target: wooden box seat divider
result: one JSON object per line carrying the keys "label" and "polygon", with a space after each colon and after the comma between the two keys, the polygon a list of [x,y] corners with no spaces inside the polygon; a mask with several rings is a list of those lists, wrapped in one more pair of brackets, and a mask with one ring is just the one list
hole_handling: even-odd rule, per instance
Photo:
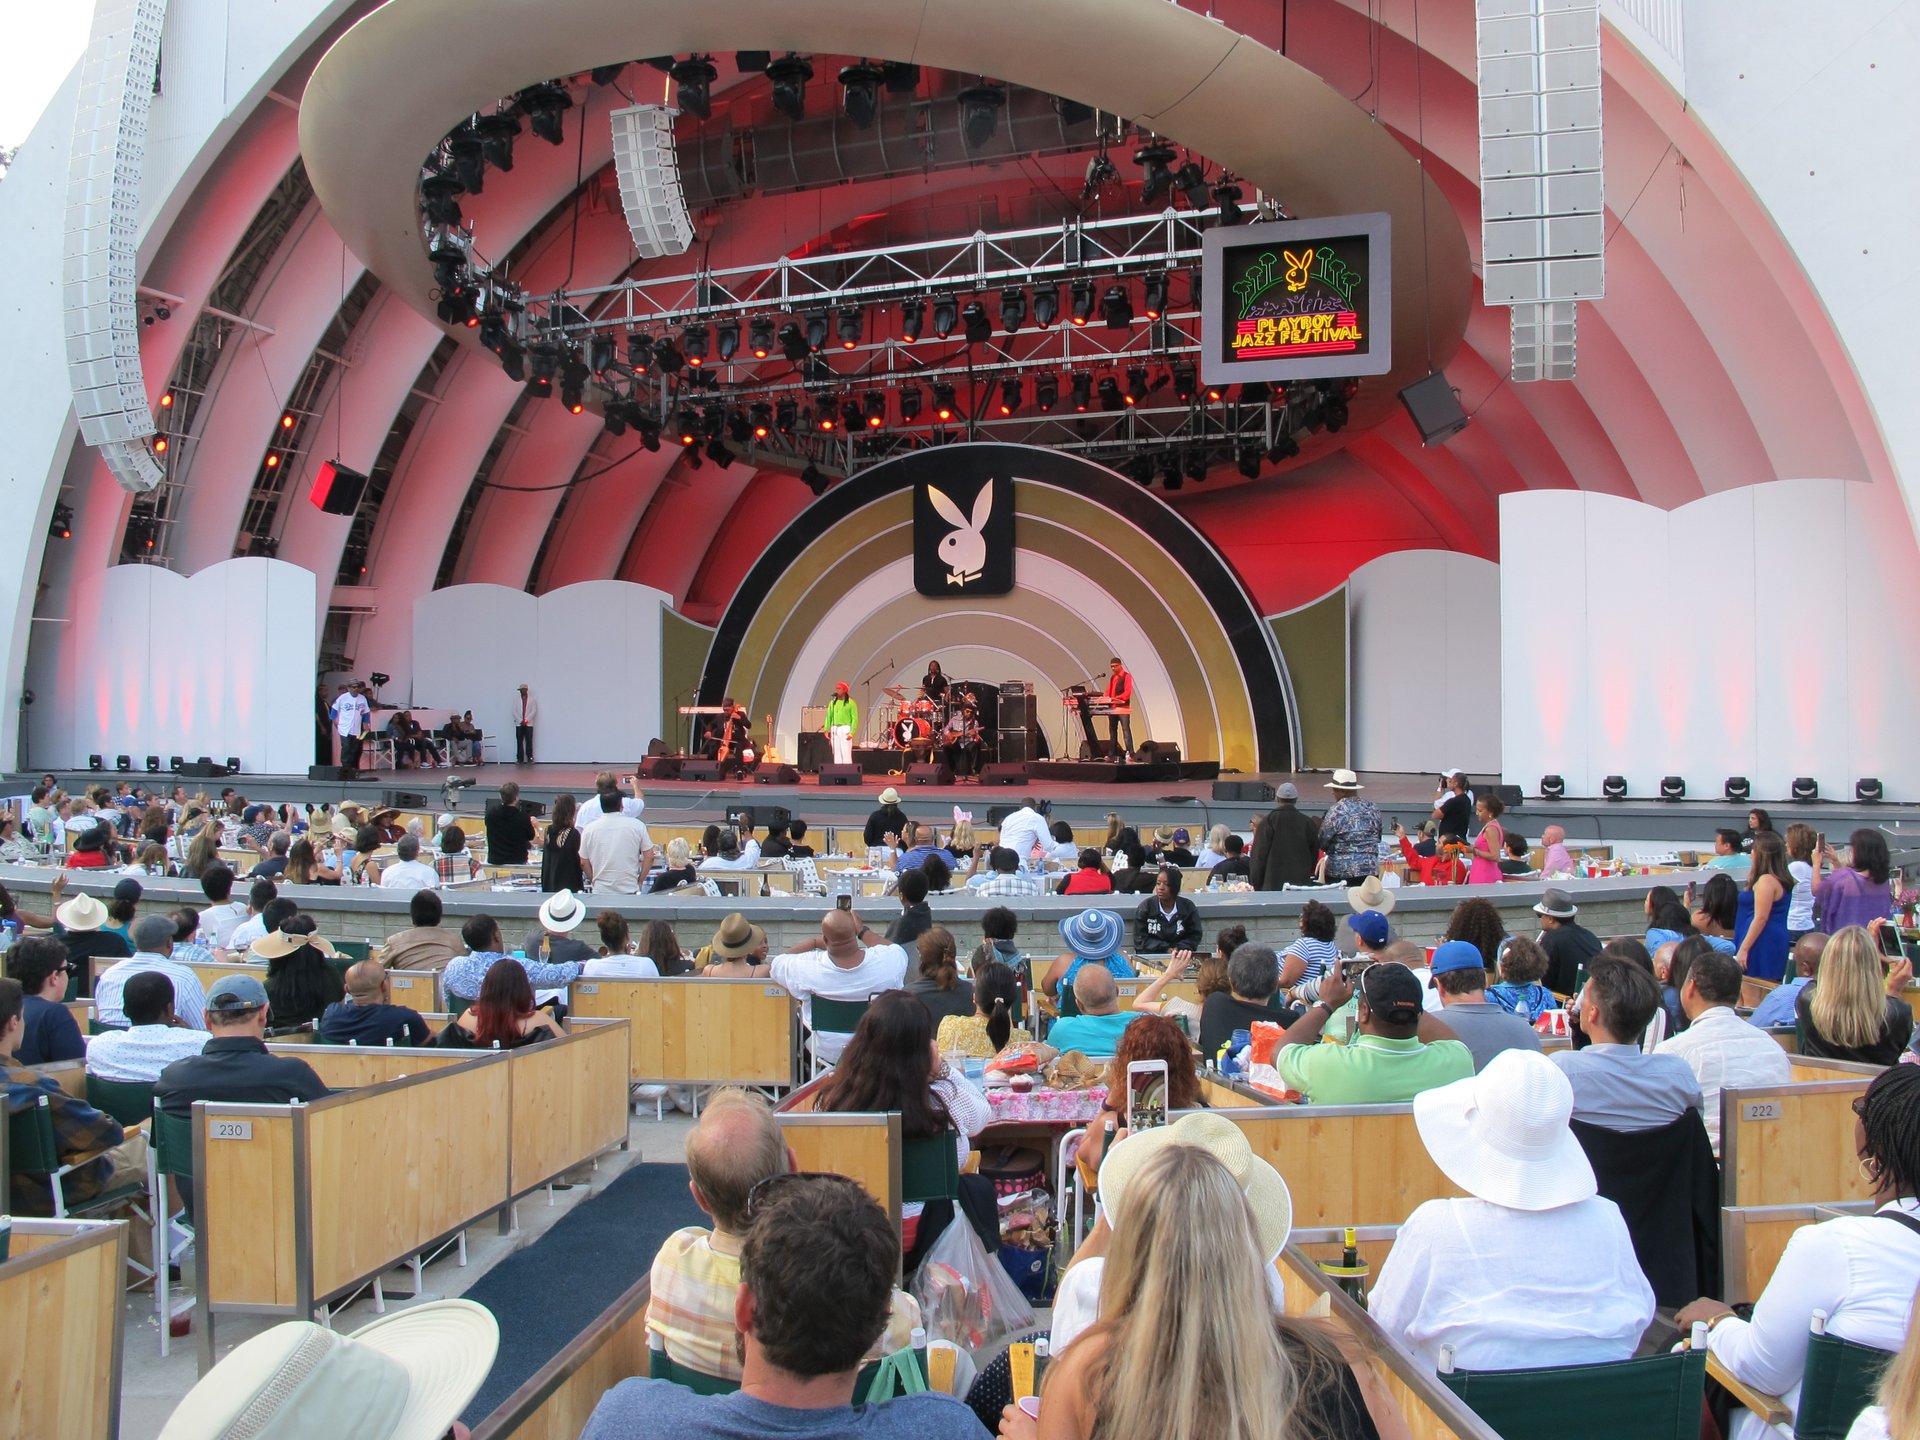
{"label": "wooden box seat divider", "polygon": [[1720,1296],[1732,1305],[1756,1301],[1771,1278],[1789,1240],[1801,1228],[1846,1214],[1870,1214],[1873,1208],[1870,1199],[1829,1204],[1800,1203],[1763,1206],[1729,1206],[1722,1209],[1722,1249],[1725,1295]]}
{"label": "wooden box seat divider", "polygon": [[1398,1225],[1426,1200],[1457,1196],[1463,1193],[1433,1162],[1415,1126],[1410,1103],[1383,1105],[1323,1105],[1258,1104],[1221,1106],[1219,1113],[1243,1129],[1254,1152],[1276,1167],[1294,1197],[1296,1227]]}
{"label": "wooden box seat divider", "polygon": [[897,1112],[827,1112],[780,1112],[775,1117],[801,1171],[832,1172],[854,1179],[880,1204],[898,1228],[903,1204],[901,1115]]}
{"label": "wooden box seat divider", "polygon": [[[1843,1073],[1834,1079],[1792,1081],[1785,1085],[1722,1090],[1722,1204],[1731,1208],[1828,1203],[1870,1199],[1870,1188],[1861,1175],[1854,1140],[1855,1119],[1851,1107],[1878,1071],[1863,1066],[1860,1073]],[[1815,1063],[1797,1058],[1796,1067]]]}
{"label": "wooden box seat divider", "polygon": [[[122,1291],[127,1261],[127,1225],[118,1221],[33,1219],[21,1217],[12,1221],[10,1256],[0,1267],[0,1434],[11,1436],[61,1436],[84,1440],[113,1440],[119,1430],[126,1302]],[[58,1363],[49,1363],[49,1350],[57,1351]]]}
{"label": "wooden box seat divider", "polygon": [[650,1293],[650,1276],[643,1275],[578,1335],[472,1428],[472,1440],[575,1440],[604,1393],[623,1379],[647,1376],[649,1367],[646,1319]]}
{"label": "wooden box seat divider", "polygon": [[767,979],[660,979],[588,979],[574,982],[568,994],[574,1017],[625,1020],[631,1021],[629,1081],[636,1084],[791,1086],[801,1079],[799,1006],[783,988]]}

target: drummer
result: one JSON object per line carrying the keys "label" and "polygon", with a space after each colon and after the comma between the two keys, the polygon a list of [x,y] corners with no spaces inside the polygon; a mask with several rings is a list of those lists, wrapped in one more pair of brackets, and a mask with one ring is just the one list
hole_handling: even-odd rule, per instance
{"label": "drummer", "polygon": [[922,696],[936,705],[944,705],[949,687],[949,681],[937,660],[931,660],[921,683]]}

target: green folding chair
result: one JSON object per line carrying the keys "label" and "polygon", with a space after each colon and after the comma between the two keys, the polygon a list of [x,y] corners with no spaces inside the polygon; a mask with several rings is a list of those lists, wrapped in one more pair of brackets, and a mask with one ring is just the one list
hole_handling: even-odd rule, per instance
{"label": "green folding chair", "polygon": [[930,1137],[903,1142],[901,1159],[902,1201],[907,1203],[957,1199],[959,1194],[958,1138],[956,1132],[947,1131]]}
{"label": "green folding chair", "polygon": [[664,1339],[656,1332],[649,1332],[649,1378],[668,1381],[686,1388],[699,1395],[720,1395],[734,1393],[739,1389],[739,1382],[720,1378],[679,1364],[670,1359],[664,1348]]}
{"label": "green folding chair", "polygon": [[1794,1428],[1795,1440],[1843,1440],[1862,1409],[1872,1403],[1883,1373],[1894,1357],[1894,1353],[1819,1332],[1810,1336]]}
{"label": "green folding chair", "polygon": [[1700,1430],[1707,1356],[1703,1349],[1617,1362],[1526,1370],[1470,1371],[1452,1369],[1450,1347],[1443,1347],[1438,1379],[1505,1440],[1696,1440]]}
{"label": "green folding chair", "polygon": [[87,1032],[90,1036],[123,1031],[131,1027],[106,1024],[91,1016],[90,1016],[87,1023]]}
{"label": "green folding chair", "polygon": [[[871,997],[859,1000],[841,1000],[815,996],[811,1002],[811,1028],[814,1033],[825,1032],[852,1034],[871,1004]],[[810,1074],[816,1076],[828,1068],[815,1053]]]}
{"label": "green folding chair", "polygon": [[141,1198],[144,1188],[138,1181],[123,1182],[77,1202],[69,1203],[64,1192],[64,1178],[78,1167],[60,1162],[48,1096],[41,1095],[31,1104],[9,1114],[8,1175],[24,1175],[43,1178],[48,1182],[54,1218],[90,1218],[119,1208],[127,1202]]}
{"label": "green folding chair", "polygon": [[86,1100],[95,1108],[111,1116],[125,1126],[131,1126],[147,1120],[152,1112],[153,1083],[112,1081],[89,1074],[86,1078]]}
{"label": "green folding chair", "polygon": [[333,944],[340,957],[350,965],[370,958],[372,953],[372,942],[361,940],[336,940]]}
{"label": "green folding chair", "polygon": [[[194,1185],[192,1118],[171,1116],[154,1106],[152,1113],[148,1169],[149,1213],[152,1218],[153,1253],[156,1258],[155,1297],[161,1356],[170,1354],[170,1325],[172,1317],[170,1268],[193,1244],[193,1234],[190,1223],[177,1222],[170,1213],[167,1185],[171,1177],[183,1195],[191,1196]],[[184,1311],[191,1308],[191,1300],[180,1307]]]}

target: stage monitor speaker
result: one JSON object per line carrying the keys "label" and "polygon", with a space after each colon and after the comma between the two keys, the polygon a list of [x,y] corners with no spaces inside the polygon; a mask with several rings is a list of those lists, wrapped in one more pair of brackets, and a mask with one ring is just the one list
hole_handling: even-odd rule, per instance
{"label": "stage monitor speaker", "polygon": [[323,463],[319,469],[309,497],[312,504],[325,513],[350,517],[356,514],[368,480],[366,474],[347,468],[336,460]]}
{"label": "stage monitor speaker", "polygon": [[356,772],[352,768],[328,764],[310,766],[308,772],[308,780],[323,781],[344,782],[354,779]]}
{"label": "stage monitor speaker", "polygon": [[1180,745],[1173,742],[1161,742],[1149,740],[1139,746],[1138,753],[1142,761],[1149,763],[1178,763],[1181,759]]}
{"label": "stage monitor speaker", "polygon": [[689,758],[683,761],[681,767],[681,779],[691,781],[717,782],[722,779],[720,763],[714,760]]}
{"label": "stage monitor speaker", "polygon": [[682,772],[682,761],[672,756],[650,756],[638,764],[636,772],[637,778],[663,781],[680,779]]}
{"label": "stage monitor speaker", "polygon": [[954,776],[951,768],[942,763],[921,763],[911,765],[907,771],[906,782],[909,786],[951,786],[954,782]]}
{"label": "stage monitor speaker", "polygon": [[[382,795],[382,803],[384,807],[405,810],[426,811],[430,804],[429,798],[425,793],[394,790],[383,790]],[[538,813],[531,802],[522,802],[522,807],[531,815]]]}
{"label": "stage monitor speaker", "polygon": [[1505,809],[1511,811],[1521,807],[1524,800],[1524,795],[1521,787],[1503,784],[1495,786],[1495,792]]}
{"label": "stage monitor speaker", "polygon": [[1032,756],[1029,750],[1029,732],[1023,729],[1003,729],[999,731],[996,751],[999,759],[1003,764],[1024,765]]}
{"label": "stage monitor speaker", "polygon": [[799,772],[795,767],[788,765],[772,765],[762,764],[754,775],[754,783],[762,785],[798,785],[800,778]]}
{"label": "stage monitor speaker", "polygon": [[204,758],[199,761],[184,763],[178,767],[178,772],[182,777],[199,778],[223,778],[231,773],[227,767]]}
{"label": "stage monitor speaker", "polygon": [[1436,371],[1401,390],[1400,397],[1426,445],[1441,443],[1466,427],[1468,419],[1455,392],[1443,372]]}
{"label": "stage monitor speaker", "polygon": [[[997,763],[983,766],[979,782],[984,785],[1018,786],[1025,785],[1029,779],[1026,764],[1016,763]],[[1005,807],[1004,814],[1011,814],[1016,807]],[[994,819],[991,823],[998,824],[1000,819]],[[992,807],[998,811],[1004,807]]]}
{"label": "stage monitor speaker", "polygon": [[649,741],[645,753],[647,757],[662,757],[670,754],[670,748],[663,739],[656,737]]}
{"label": "stage monitor speaker", "polygon": [[864,784],[865,776],[861,766],[855,762],[848,764],[829,764],[822,766],[819,772],[819,784],[824,787],[831,786],[843,786],[858,787]]}
{"label": "stage monitor speaker", "polygon": [[1265,781],[1215,780],[1212,785],[1211,798],[1215,800],[1241,803],[1270,802],[1274,800],[1275,794],[1273,787]]}

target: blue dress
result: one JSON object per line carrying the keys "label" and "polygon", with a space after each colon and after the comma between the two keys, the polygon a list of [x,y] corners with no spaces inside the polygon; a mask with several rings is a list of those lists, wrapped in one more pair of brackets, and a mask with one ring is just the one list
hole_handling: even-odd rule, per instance
{"label": "blue dress", "polygon": [[[1765,926],[1749,950],[1746,973],[1756,979],[1779,981],[1785,974],[1790,946],[1787,923],[1790,893],[1776,900],[1769,913]],[[1736,945],[1744,943],[1753,921],[1754,896],[1751,887],[1740,890],[1734,936]]]}

